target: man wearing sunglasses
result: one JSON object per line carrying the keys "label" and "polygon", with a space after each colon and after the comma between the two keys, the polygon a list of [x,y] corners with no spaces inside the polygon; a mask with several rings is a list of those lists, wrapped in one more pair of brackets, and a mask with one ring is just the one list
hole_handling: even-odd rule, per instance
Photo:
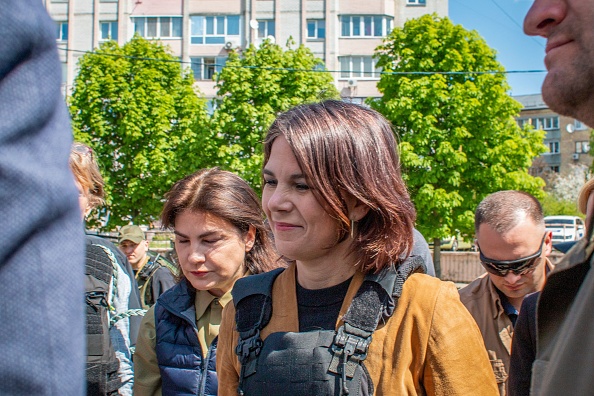
{"label": "man wearing sunglasses", "polygon": [[478,278],[460,291],[460,299],[470,312],[480,328],[499,387],[501,395],[505,395],[510,362],[511,344],[515,324],[524,296],[542,289],[544,285],[546,274],[553,267],[547,258],[552,249],[552,236],[550,232],[546,232],[542,208],[538,200],[529,194],[517,191],[500,191],[488,196],[478,205],[475,215],[475,226],[476,242],[481,263],[487,273]]}

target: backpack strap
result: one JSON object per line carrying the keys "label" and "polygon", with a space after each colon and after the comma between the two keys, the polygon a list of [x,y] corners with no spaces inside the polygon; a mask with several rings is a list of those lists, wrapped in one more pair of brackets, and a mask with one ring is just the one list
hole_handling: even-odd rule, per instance
{"label": "backpack strap", "polygon": [[414,273],[425,273],[427,269],[421,256],[411,256],[396,268],[391,266],[375,274],[368,274],[356,294],[343,319],[343,325],[339,327],[331,348],[333,355],[329,371],[342,376],[342,388],[343,394],[348,394],[347,378],[353,378],[357,367],[366,359],[369,346],[372,340],[372,336],[376,329],[382,327],[393,314],[401,294],[404,283],[408,277]]}
{"label": "backpack strap", "polygon": [[160,267],[160,265],[157,261],[160,256],[160,254],[158,254],[155,259],[151,259],[149,256],[149,260],[147,262],[138,273],[136,277],[138,279],[140,279],[144,281],[148,281]]}
{"label": "backpack strap", "polygon": [[260,352],[263,343],[259,333],[269,323],[272,313],[272,286],[276,278],[285,268],[279,268],[268,272],[251,276],[237,280],[232,290],[232,294],[236,311],[235,319],[237,330],[239,334],[239,340],[235,351],[241,364],[241,373],[239,379],[238,393],[243,396],[242,384],[244,378],[256,373],[256,360]]}

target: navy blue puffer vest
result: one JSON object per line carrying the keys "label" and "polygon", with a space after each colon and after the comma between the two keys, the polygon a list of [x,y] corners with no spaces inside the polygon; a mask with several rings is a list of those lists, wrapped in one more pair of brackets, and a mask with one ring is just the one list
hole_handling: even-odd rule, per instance
{"label": "navy blue puffer vest", "polygon": [[158,300],[155,306],[156,352],[162,380],[162,396],[175,395],[217,395],[218,385],[216,370],[216,337],[210,347],[205,360],[204,358],[197,334],[195,305],[195,290],[184,280],[163,294]]}

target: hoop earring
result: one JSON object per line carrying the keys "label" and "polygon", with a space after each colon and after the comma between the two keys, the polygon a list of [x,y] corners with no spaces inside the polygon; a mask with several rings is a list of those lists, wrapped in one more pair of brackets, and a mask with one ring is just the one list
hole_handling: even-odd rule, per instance
{"label": "hoop earring", "polygon": [[355,221],[351,219],[350,222],[350,238],[353,239],[354,239],[354,235]]}

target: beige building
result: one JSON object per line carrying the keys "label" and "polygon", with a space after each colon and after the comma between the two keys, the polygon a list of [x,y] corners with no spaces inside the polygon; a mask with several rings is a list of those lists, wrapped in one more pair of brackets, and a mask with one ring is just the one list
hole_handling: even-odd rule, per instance
{"label": "beige building", "polygon": [[185,67],[191,67],[200,90],[209,98],[215,97],[212,75],[223,66],[230,49],[240,50],[252,43],[258,45],[262,40],[269,38],[284,46],[290,37],[298,44],[304,44],[325,61],[327,69],[333,72],[336,86],[343,97],[358,102],[369,96],[379,96],[376,86],[379,75],[372,56],[375,49],[394,26],[402,26],[406,20],[430,13],[447,16],[449,0],[62,0],[42,0],[57,24],[57,39],[63,66],[65,93],[71,87],[76,71],[77,59],[86,52],[94,49],[104,40],[113,38],[121,45],[131,38],[135,32],[146,38],[157,39],[169,45],[174,55],[179,57]]}
{"label": "beige building", "polygon": [[537,129],[543,129],[546,133],[544,144],[548,147],[548,151],[533,161],[531,169],[531,174],[538,176],[548,172],[566,173],[570,170],[570,166],[581,164],[591,167],[593,157],[589,154],[590,144],[590,133],[591,129],[579,121],[569,117],[561,116],[548,108],[539,94],[513,97],[523,105],[520,115],[517,119],[519,125],[522,126],[526,123],[530,123]]}

